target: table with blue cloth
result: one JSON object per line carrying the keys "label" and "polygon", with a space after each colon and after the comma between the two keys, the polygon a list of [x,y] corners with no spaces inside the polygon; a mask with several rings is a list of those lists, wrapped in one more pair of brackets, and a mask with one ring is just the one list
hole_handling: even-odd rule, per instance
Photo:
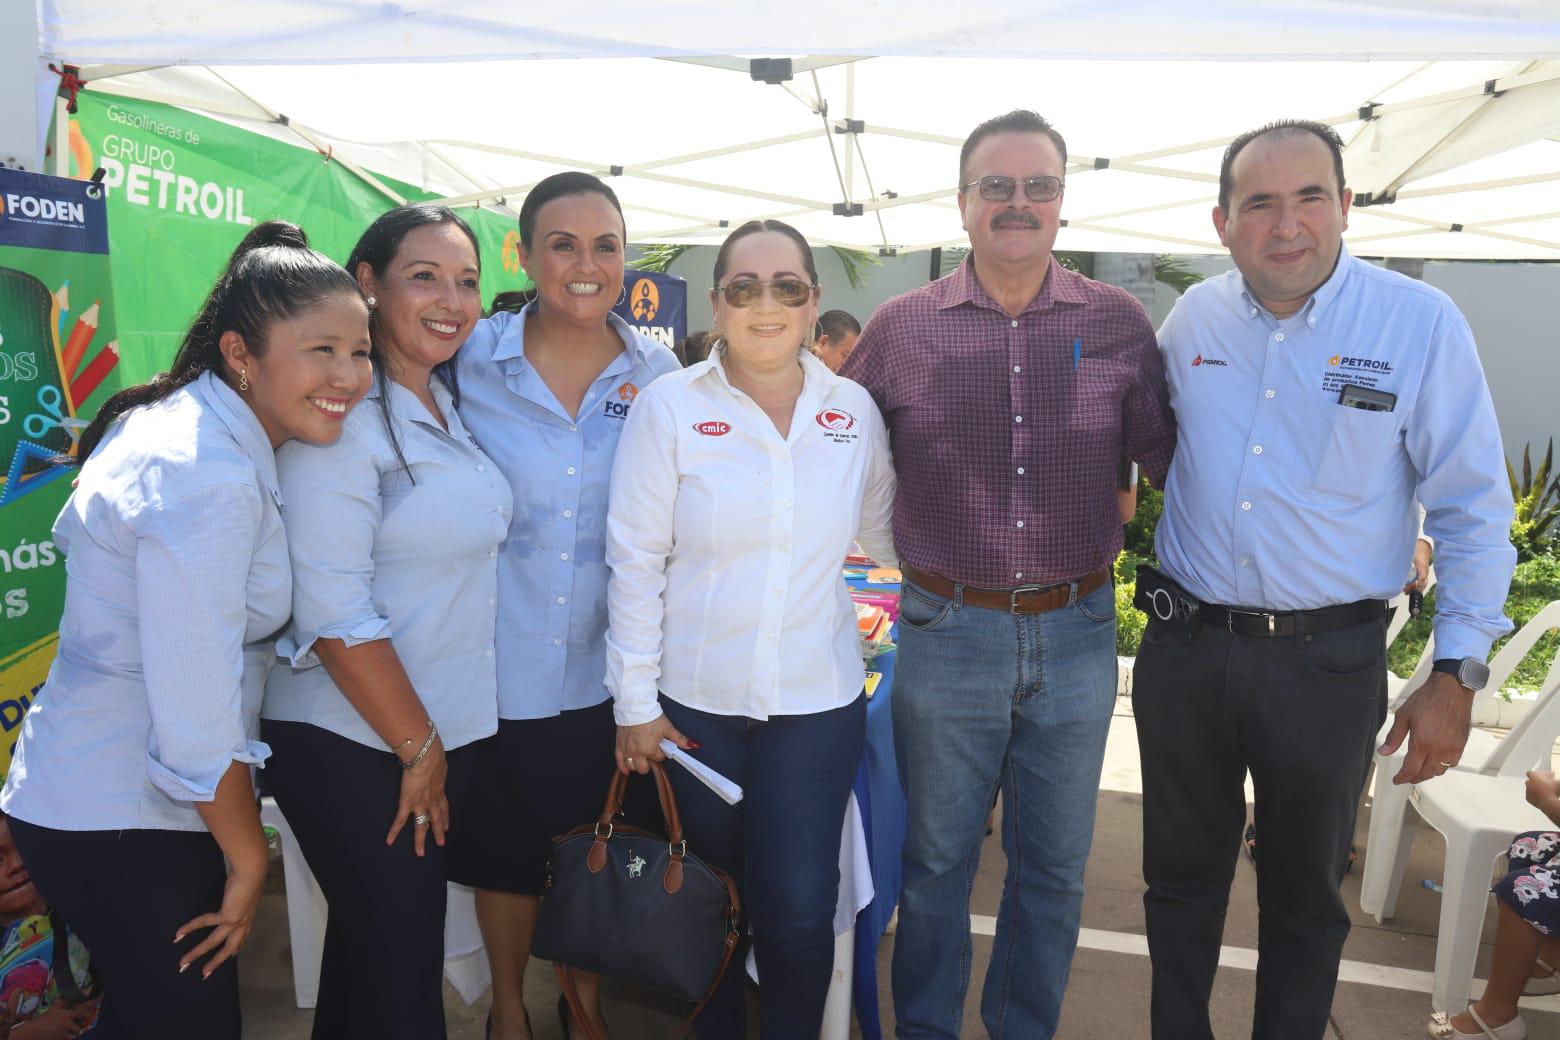
{"label": "table with blue cloth", "polygon": [[[856,918],[853,999],[857,1021],[864,1040],[881,1040],[876,962],[879,942],[896,909],[901,881],[901,851],[906,829],[906,803],[897,772],[892,721],[892,692],[896,653],[891,651],[880,655],[867,666],[883,676],[867,706],[866,747],[853,785],[868,845],[875,898]],[[849,575],[846,580],[852,589],[899,593],[899,584],[876,584]]]}

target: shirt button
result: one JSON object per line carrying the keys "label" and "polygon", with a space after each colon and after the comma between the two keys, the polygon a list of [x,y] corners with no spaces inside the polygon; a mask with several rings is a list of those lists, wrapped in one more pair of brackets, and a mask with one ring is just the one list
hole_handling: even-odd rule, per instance
{"label": "shirt button", "polygon": [[567,598],[563,596],[559,596],[556,600],[556,604],[563,605],[567,603]]}
{"label": "shirt button", "polygon": [[487,555],[491,558],[496,556],[496,549],[490,549]]}
{"label": "shirt button", "polygon": [[1024,475],[1026,471],[1025,467],[1017,467],[1017,475]]}
{"label": "shirt button", "polygon": [[1240,566],[1244,567],[1249,565],[1249,559],[1243,556],[1239,561]]}
{"label": "shirt button", "polygon": [[489,598],[488,603],[489,606],[492,607],[496,606],[496,598]]}
{"label": "shirt button", "polygon": [[776,633],[770,633],[767,637],[768,641],[772,642],[776,640]]}
{"label": "shirt button", "polygon": [[492,658],[494,655],[494,650],[489,649],[485,652],[487,657]]}
{"label": "shirt button", "polygon": [[1011,320],[1011,327],[1016,328],[1019,326],[1019,322],[1016,320]]}
{"label": "shirt button", "polygon": [[559,638],[555,638],[553,641],[553,646],[561,646],[563,641]]}
{"label": "shirt button", "polygon": [[790,508],[791,504],[789,500],[784,500],[781,504],[783,508]]}
{"label": "shirt button", "polygon": [[1265,392],[1265,397],[1271,399],[1275,397],[1275,391],[1272,389],[1267,389]]}
{"label": "shirt button", "polygon": [[576,467],[569,467],[567,470],[568,475],[576,475]]}
{"label": "shirt button", "polygon": [[1016,522],[1016,528],[1022,528],[1025,526],[1024,521],[1020,520]]}
{"label": "shirt button", "polygon": [[569,559],[569,554],[566,552],[560,554],[560,559],[566,561]]}
{"label": "shirt button", "polygon": [[1015,423],[1021,423],[1023,420],[1023,416],[1019,415],[1014,418]]}
{"label": "shirt button", "polygon": [[1257,455],[1261,455],[1263,453],[1263,449],[1261,445],[1257,445],[1253,447],[1253,454]]}
{"label": "shirt button", "polygon": [[571,510],[566,510],[562,513],[564,518],[572,518],[573,514]]}
{"label": "shirt button", "polygon": [[1018,572],[1014,574],[1015,580],[1023,579],[1023,572]]}
{"label": "shirt button", "polygon": [[476,467],[477,472],[485,472],[485,464],[478,464]]}
{"label": "shirt button", "polygon": [[569,430],[572,432],[577,432],[578,427],[575,425],[570,425]]}
{"label": "shirt button", "polygon": [[1243,501],[1241,505],[1242,510],[1248,511],[1252,508],[1252,504],[1248,501]]}
{"label": "shirt button", "polygon": [[1274,338],[1276,342],[1283,342],[1285,339],[1285,333],[1279,332],[1274,334]]}
{"label": "shirt button", "polygon": [[1014,373],[1021,373],[1021,366],[1016,365],[1012,367]]}

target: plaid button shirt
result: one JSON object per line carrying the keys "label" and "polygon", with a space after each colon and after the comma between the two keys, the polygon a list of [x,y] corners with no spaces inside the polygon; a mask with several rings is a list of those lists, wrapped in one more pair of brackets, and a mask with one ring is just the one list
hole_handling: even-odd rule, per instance
{"label": "plaid button shirt", "polygon": [[1141,305],[1127,292],[1068,271],[1053,259],[1042,290],[1017,317],[1011,316],[989,297],[975,278],[973,253],[953,274],[884,303],[871,317],[841,374],[862,383],[877,401],[889,431],[899,483],[893,528],[900,559],[919,569],[974,586],[999,588],[1074,580],[1114,561],[1123,544],[1115,490],[1119,458],[1135,458],[1154,485],[1161,486],[1175,447],[1176,427],[1154,331]]}

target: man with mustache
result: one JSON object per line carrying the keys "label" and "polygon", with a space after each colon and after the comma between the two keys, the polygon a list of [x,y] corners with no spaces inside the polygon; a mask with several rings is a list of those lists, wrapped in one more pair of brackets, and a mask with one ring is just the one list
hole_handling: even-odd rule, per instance
{"label": "man with mustache", "polygon": [[1135,458],[1157,486],[1167,470],[1176,437],[1162,364],[1145,311],[1130,294],[1066,270],[1052,257],[1064,187],[1067,148],[1061,134],[1034,112],[1015,111],[978,125],[961,148],[957,199],[972,250],[957,272],[880,306],[841,373],[862,383],[875,397],[889,429],[899,480],[893,530],[904,573],[893,711],[897,763],[909,804],[892,985],[899,1038],[958,1038],[971,958],[969,899],[989,810],[1000,789],[1007,876],[980,1011],[990,1037],[1041,1040],[1054,1036],[1076,939],[1103,752],[1116,691],[1115,614],[1111,567],[1123,544],[1115,481],[1121,455]]}
{"label": "man with mustache", "polygon": [[[1159,331],[1180,432],[1155,543],[1163,571],[1134,673],[1133,700],[1142,758],[1147,933],[1153,967],[1151,1018],[1155,1040],[1212,1040],[1208,1006],[1245,813],[1243,779],[1250,772],[1261,827],[1259,956],[1253,1036],[1261,1040],[1315,1040],[1325,1034],[1349,917],[1340,895],[1361,790],[1387,707],[1384,602],[1399,590],[1409,569],[1420,502],[1437,552],[1436,671],[1401,706],[1381,752],[1409,743],[1396,783],[1424,782],[1456,765],[1468,734],[1472,696],[1489,676],[1484,662],[1493,641],[1511,628],[1502,611],[1516,556],[1507,538],[1513,511],[1496,417],[1470,330],[1452,302],[1436,289],[1353,258],[1342,243],[1353,194],[1345,187],[1341,140],[1331,126],[1288,120],[1240,135],[1225,150],[1213,223],[1238,268],[1186,292]],[[1461,1016],[1437,1036],[1473,1038],[1484,1033]]]}

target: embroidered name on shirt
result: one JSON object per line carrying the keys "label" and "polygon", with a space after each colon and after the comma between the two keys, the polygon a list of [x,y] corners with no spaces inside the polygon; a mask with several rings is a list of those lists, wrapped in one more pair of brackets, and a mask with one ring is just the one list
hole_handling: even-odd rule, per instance
{"label": "embroidered name on shirt", "polygon": [[731,425],[723,421],[705,421],[693,425],[694,431],[706,436],[723,436],[730,432]]}
{"label": "embroidered name on shirt", "polygon": [[852,432],[857,420],[849,413],[837,408],[826,408],[817,413],[814,420],[824,429],[824,438],[835,443],[849,443],[857,439],[860,434]]}
{"label": "embroidered name on shirt", "polygon": [[1353,384],[1377,390],[1384,377],[1392,376],[1394,370],[1390,361],[1382,359],[1352,357],[1334,355],[1328,359],[1328,369],[1323,372],[1322,390],[1329,395],[1336,395],[1345,384]]}
{"label": "embroidered name on shirt", "polygon": [[1204,365],[1225,367],[1229,366],[1227,360],[1212,358],[1205,358],[1200,353],[1191,361],[1191,367],[1199,367]]}

